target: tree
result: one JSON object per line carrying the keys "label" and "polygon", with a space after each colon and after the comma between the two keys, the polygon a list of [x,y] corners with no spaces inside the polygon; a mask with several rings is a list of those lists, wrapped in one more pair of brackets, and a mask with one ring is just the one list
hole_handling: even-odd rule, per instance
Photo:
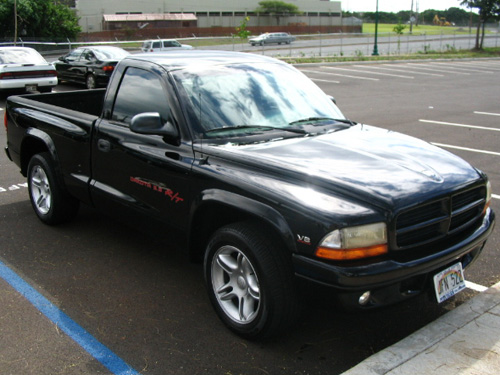
{"label": "tree", "polygon": [[301,14],[301,12],[296,5],[279,1],[259,1],[259,8],[256,9],[255,13],[264,13],[276,17],[277,23],[279,26],[280,22],[280,17],[285,16],[292,14]]}
{"label": "tree", "polygon": [[406,27],[406,25],[404,25],[400,22],[402,21],[400,19],[398,23],[395,27],[394,25],[393,31],[398,35],[398,51],[400,51],[400,38],[403,33],[403,32]]}
{"label": "tree", "polygon": [[[78,19],[74,12],[66,5],[59,1],[49,0],[2,0],[0,4],[0,36],[14,38],[17,32],[18,36],[24,37],[75,38],[81,30],[78,24]],[[14,13],[17,13],[17,30],[16,27]],[[13,10],[16,4],[16,12]]]}
{"label": "tree", "polygon": [[247,24],[250,19],[247,15],[241,23],[239,27],[236,27],[236,35],[242,39],[247,39],[248,37],[251,33],[251,31],[247,29]]}
{"label": "tree", "polygon": [[483,49],[483,45],[485,32],[485,25],[488,20],[494,18],[500,18],[500,0],[462,0],[461,5],[467,6],[471,8],[477,8],[479,11],[479,20],[476,33],[476,40],[475,49],[479,50]]}

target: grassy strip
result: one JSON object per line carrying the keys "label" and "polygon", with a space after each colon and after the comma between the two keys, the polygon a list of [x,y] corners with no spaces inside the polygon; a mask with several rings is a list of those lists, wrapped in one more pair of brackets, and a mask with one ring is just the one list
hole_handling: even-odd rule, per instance
{"label": "grassy strip", "polygon": [[[426,25],[421,25],[417,26],[413,25],[412,35],[455,35],[453,34],[462,35],[475,34],[476,28],[474,25],[469,31],[469,27],[446,26]],[[395,24],[378,24],[378,33],[392,33],[395,35],[394,31],[394,27],[398,25]],[[362,33],[373,34],[375,33],[375,23],[363,23]],[[403,34],[409,34],[410,29],[410,25],[405,24],[405,29],[403,30]],[[488,33],[492,32],[487,30],[487,34]]]}
{"label": "grassy strip", "polygon": [[308,57],[276,57],[291,64],[310,63],[318,63],[360,61],[381,61],[404,60],[433,59],[454,59],[477,58],[500,57],[500,48],[485,48],[483,51],[467,50],[458,51],[454,50],[440,53],[435,51],[430,51],[405,55],[370,56],[332,56],[322,57],[318,56]]}

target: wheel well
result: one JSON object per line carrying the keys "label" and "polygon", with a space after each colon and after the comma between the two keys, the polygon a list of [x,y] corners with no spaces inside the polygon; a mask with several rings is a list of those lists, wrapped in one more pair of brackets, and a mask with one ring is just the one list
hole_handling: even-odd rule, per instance
{"label": "wheel well", "polygon": [[192,221],[189,236],[189,250],[190,260],[196,263],[201,263],[204,257],[205,249],[209,239],[216,230],[231,223],[246,221],[251,221],[259,223],[262,230],[273,232],[275,238],[281,238],[281,234],[268,222],[253,214],[234,207],[227,206],[219,203],[207,203],[197,211]]}
{"label": "wheel well", "polygon": [[32,157],[36,154],[49,151],[46,144],[40,140],[32,137],[24,138],[21,148],[21,172],[23,176],[27,176],[28,165]]}

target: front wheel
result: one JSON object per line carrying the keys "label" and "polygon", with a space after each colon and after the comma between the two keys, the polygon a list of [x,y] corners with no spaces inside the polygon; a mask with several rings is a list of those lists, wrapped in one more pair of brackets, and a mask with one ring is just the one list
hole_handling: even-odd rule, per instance
{"label": "front wheel", "polygon": [[47,224],[53,225],[68,221],[74,218],[78,211],[79,207],[79,201],[69,195],[57,181],[56,173],[52,164],[52,160],[49,153],[41,153],[33,156],[30,161],[28,168],[28,184],[29,194],[32,206],[39,219]]}
{"label": "front wheel", "polygon": [[272,236],[264,233],[255,223],[235,223],[219,229],[212,237],[206,250],[204,265],[206,282],[210,299],[220,319],[234,332],[248,339],[264,338],[278,334],[288,328],[296,319],[299,311],[297,295],[294,285],[291,263],[284,250],[278,242],[274,241]]}

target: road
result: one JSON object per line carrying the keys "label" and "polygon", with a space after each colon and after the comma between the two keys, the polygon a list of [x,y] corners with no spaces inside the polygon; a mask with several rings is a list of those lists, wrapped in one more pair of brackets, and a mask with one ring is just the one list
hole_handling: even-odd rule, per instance
{"label": "road", "polygon": [[[438,306],[425,296],[380,310],[361,313],[340,312],[330,301],[312,297],[307,302],[300,322],[285,336],[266,342],[249,342],[236,337],[225,329],[213,312],[204,289],[201,266],[189,263],[175,234],[164,228],[150,228],[147,224],[134,226],[127,225],[85,206],[73,223],[49,228],[38,221],[32,211],[24,179],[2,151],[0,155],[0,261],[55,306],[57,316],[62,312],[140,374],[257,374],[339,374],[371,355],[402,339],[494,283],[500,281],[500,241],[498,228],[493,234],[480,259],[466,271],[469,288],[450,301]],[[464,158],[489,175],[493,186],[492,209],[500,213],[500,107],[500,60],[480,61],[329,65],[306,65],[297,67],[315,81],[327,94],[334,96],[345,114],[353,120],[409,134],[440,145]],[[0,277],[0,374],[111,374],[107,369],[50,321]],[[5,145],[6,134],[3,125],[0,129],[0,144]],[[61,85],[56,90],[71,90],[77,87]],[[0,98],[0,107],[2,112],[6,101]]]}
{"label": "road", "polygon": [[[245,51],[277,57],[332,56],[371,56],[374,49],[374,35],[368,34],[362,35],[338,34],[334,35],[323,35],[317,36],[313,39],[309,36],[298,36],[296,41],[288,45],[281,45],[251,46],[247,43],[239,43],[198,48]],[[406,34],[399,37],[392,33],[378,34],[377,43],[377,48],[379,55],[403,55],[420,53],[443,52],[458,50],[469,50],[475,46],[475,34],[465,35],[461,34],[439,35],[414,35]],[[500,33],[496,33],[485,35],[484,47],[500,47]]]}

